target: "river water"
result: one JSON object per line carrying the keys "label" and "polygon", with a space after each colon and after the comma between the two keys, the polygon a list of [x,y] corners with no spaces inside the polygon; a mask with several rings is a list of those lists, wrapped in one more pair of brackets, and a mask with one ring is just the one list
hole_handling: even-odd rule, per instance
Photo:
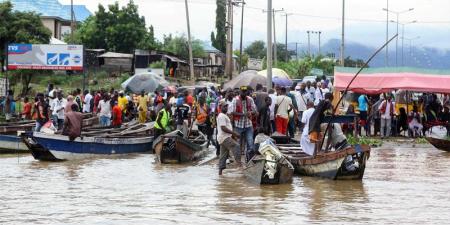
{"label": "river water", "polygon": [[101,158],[75,162],[49,163],[36,161],[29,155],[16,155],[0,156],[0,224],[306,224],[448,224],[450,220],[450,153],[441,152],[428,145],[413,146],[388,143],[383,147],[372,150],[363,181],[336,181],[312,178],[295,177],[293,183],[288,185],[266,186],[255,185],[246,181],[241,172],[233,169],[224,171],[224,175],[219,178],[215,165],[211,164],[185,166],[173,165],[159,165],[154,163],[154,156],[149,154],[128,156],[124,158]]}

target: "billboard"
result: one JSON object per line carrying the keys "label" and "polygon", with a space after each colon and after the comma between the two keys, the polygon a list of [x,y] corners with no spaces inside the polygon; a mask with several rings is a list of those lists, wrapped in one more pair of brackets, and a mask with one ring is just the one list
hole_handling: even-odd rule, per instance
{"label": "billboard", "polygon": [[24,69],[43,70],[68,70],[83,71],[83,45],[60,45],[38,44],[10,44],[8,47],[8,70]]}

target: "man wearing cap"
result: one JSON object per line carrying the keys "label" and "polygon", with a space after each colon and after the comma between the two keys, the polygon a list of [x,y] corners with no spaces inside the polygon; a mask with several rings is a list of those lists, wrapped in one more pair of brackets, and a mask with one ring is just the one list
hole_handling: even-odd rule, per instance
{"label": "man wearing cap", "polygon": [[256,106],[252,98],[248,96],[248,86],[244,86],[240,88],[240,95],[234,98],[232,102],[232,112],[230,112],[233,117],[234,126],[235,130],[241,137],[241,151],[242,151],[244,140],[247,146],[246,157],[246,161],[250,160],[253,155],[254,147],[253,128],[252,121],[252,117],[256,116]]}
{"label": "man wearing cap", "polygon": [[241,136],[236,132],[234,132],[229,117],[226,115],[228,111],[228,106],[226,101],[220,101],[219,106],[220,104],[221,111],[217,118],[217,140],[220,146],[219,167],[219,175],[222,175],[222,171],[226,168],[226,161],[228,158],[231,151],[237,165],[241,166],[241,157],[240,148],[238,143],[235,139],[239,138]]}

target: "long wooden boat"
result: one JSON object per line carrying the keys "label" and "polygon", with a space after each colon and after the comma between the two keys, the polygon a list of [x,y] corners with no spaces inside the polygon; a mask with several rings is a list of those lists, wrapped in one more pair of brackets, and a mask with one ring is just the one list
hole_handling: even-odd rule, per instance
{"label": "long wooden boat", "polygon": [[[4,154],[11,153],[29,153],[29,149],[26,144],[22,140],[22,138],[17,134],[24,132],[30,132],[34,129],[35,125],[35,121],[31,120],[27,120],[25,121],[19,121],[4,123],[0,123],[0,153]],[[91,127],[99,123],[99,118],[89,113],[87,114],[83,114],[83,127]]]}
{"label": "long wooden boat", "polygon": [[426,137],[426,140],[436,148],[440,150],[450,152],[450,140],[443,139],[432,137]]}
{"label": "long wooden boat", "polygon": [[139,136],[135,137],[131,136],[115,137],[79,137],[72,141],[66,136],[55,134],[47,134],[40,132],[29,132],[24,134],[23,135],[23,141],[31,151],[32,154],[35,159],[43,161],[53,161],[76,160],[94,157],[104,155],[114,155],[150,152],[152,147],[153,137],[151,136],[143,137]]}
{"label": "long wooden boat", "polygon": [[17,134],[18,132],[27,131],[31,131],[35,125],[35,121],[16,121],[18,122],[2,123],[0,126],[0,153],[4,154],[11,153],[29,153],[28,147],[23,143],[21,138]]}
{"label": "long wooden boat", "polygon": [[207,143],[208,141],[206,136],[199,131],[197,137],[193,137],[185,138],[180,131],[173,131],[173,132],[162,135],[155,140],[154,143],[153,148],[156,156],[157,162],[165,164],[166,163],[182,163],[191,162],[199,159],[204,156],[208,152]]}
{"label": "long wooden boat", "polygon": [[363,178],[367,160],[369,159],[371,148],[367,145],[359,145],[341,150],[325,152],[319,152],[315,157],[308,155],[302,151],[299,145],[285,144],[287,145],[278,145],[282,153],[286,155],[295,168],[295,172],[301,175],[327,178],[335,180],[347,180],[354,179],[359,180]]}

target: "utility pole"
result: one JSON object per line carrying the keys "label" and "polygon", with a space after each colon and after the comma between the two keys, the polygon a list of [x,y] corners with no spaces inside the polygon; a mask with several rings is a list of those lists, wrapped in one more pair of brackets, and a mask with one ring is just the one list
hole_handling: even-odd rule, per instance
{"label": "utility pole", "polygon": [[341,66],[345,66],[344,59],[344,46],[345,48],[344,42],[345,32],[344,34],[345,28],[345,0],[342,0],[342,34],[341,41],[340,58],[340,62]]}
{"label": "utility pole", "polygon": [[318,32],[314,32],[318,34],[318,55],[321,55],[321,33],[323,32],[320,31],[316,31]]}
{"label": "utility pole", "polygon": [[239,68],[239,73],[243,72],[242,71],[243,65],[242,66],[243,49],[243,27],[244,15],[244,11],[245,1],[242,1],[241,4],[242,4],[241,21],[240,39],[240,45]]}
{"label": "utility pole", "polygon": [[273,29],[274,41],[273,48],[274,46],[273,63],[276,67],[277,65],[277,47],[276,34],[276,30],[275,15],[277,12],[281,12],[285,10],[282,8],[283,9],[279,10],[272,9],[273,15],[272,13],[273,25]]}
{"label": "utility pole", "polygon": [[74,16],[73,4],[73,0],[71,0],[71,22],[70,26],[71,30],[71,43],[75,42],[74,41],[74,33],[75,29]]}
{"label": "utility pole", "polygon": [[293,15],[290,13],[286,13],[282,16],[285,16],[286,22],[285,39],[285,61],[288,62],[289,60],[288,43],[288,16],[289,16]]}
{"label": "utility pole", "polygon": [[396,21],[397,25],[396,32],[397,35],[396,40],[396,67],[398,67],[398,50],[399,28],[399,15],[404,13],[409,12],[414,10],[414,8],[411,8],[407,10],[401,11],[394,11],[390,10],[387,8],[383,8],[383,10],[388,12],[396,14]]}
{"label": "utility pole", "polygon": [[308,39],[308,54],[311,59],[311,54],[310,39],[310,31],[307,31]]}
{"label": "utility pole", "polygon": [[189,57],[190,73],[190,77],[191,81],[193,81],[195,80],[194,69],[193,59],[192,46],[191,36],[190,27],[189,13],[188,6],[188,0],[185,0],[186,18],[187,23],[188,39],[188,45]]}
{"label": "utility pole", "polygon": [[267,62],[267,89],[271,89],[272,87],[272,20],[272,0],[267,0],[268,4],[267,5],[267,56],[266,54]]}
{"label": "utility pole", "polygon": [[225,72],[227,77],[231,80],[232,78],[233,69],[233,65],[232,60],[233,60],[232,56],[232,52],[233,36],[232,38],[233,32],[233,5],[232,0],[228,0],[228,7],[227,26],[227,34],[226,53],[226,59]]}
{"label": "utility pole", "polygon": [[299,42],[295,42],[296,49],[295,47],[296,51],[296,61],[298,61],[298,44],[301,44]]}
{"label": "utility pole", "polygon": [[[386,0],[386,43],[388,43],[389,37],[389,0]],[[386,47],[385,64],[386,67],[390,66],[389,65],[388,57],[389,53],[388,48],[389,44],[387,44]]]}

